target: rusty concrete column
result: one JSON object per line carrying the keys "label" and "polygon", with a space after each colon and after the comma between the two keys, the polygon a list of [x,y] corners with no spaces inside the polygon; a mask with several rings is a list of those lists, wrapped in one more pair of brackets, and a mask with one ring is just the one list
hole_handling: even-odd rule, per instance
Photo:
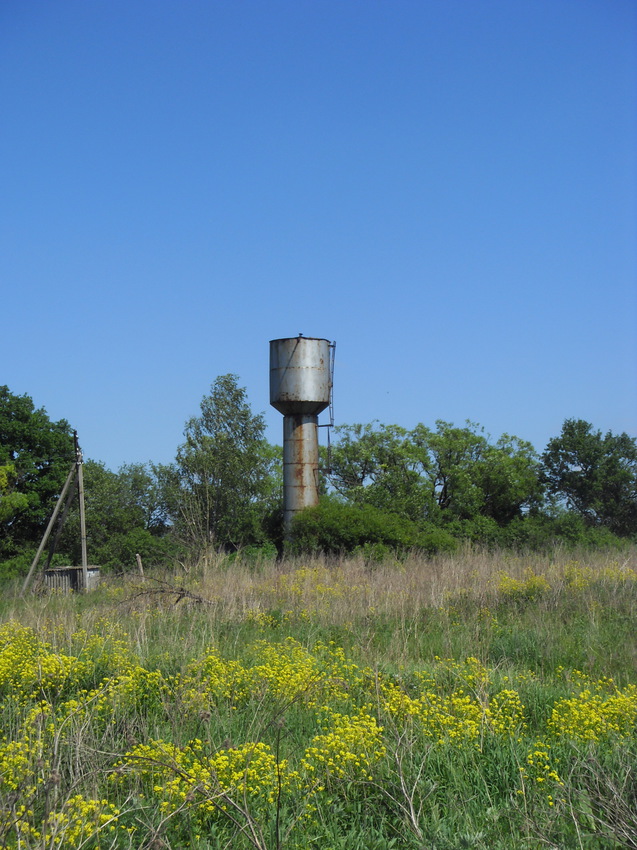
{"label": "rusty concrete column", "polygon": [[318,487],[319,478],[318,423],[318,416],[313,414],[284,415],[283,475],[284,483],[284,529],[288,532],[294,515],[305,508],[317,505],[319,500]]}

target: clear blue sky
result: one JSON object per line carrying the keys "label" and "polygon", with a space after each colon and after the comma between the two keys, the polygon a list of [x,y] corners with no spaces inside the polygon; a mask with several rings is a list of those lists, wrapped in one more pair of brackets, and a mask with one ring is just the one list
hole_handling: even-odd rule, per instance
{"label": "clear blue sky", "polygon": [[0,4],[0,190],[1,382],[77,428],[85,454],[116,470],[122,462],[173,460],[184,426],[218,374],[237,373],[255,411],[266,413],[269,440],[281,442],[282,418],[268,403],[268,340],[300,333],[336,340],[335,407],[336,423],[380,421],[401,424],[477,421],[495,438],[505,431],[531,441],[541,451],[567,417],[585,418],[600,429],[637,435],[637,3],[630,0],[89,0],[4,0]]}

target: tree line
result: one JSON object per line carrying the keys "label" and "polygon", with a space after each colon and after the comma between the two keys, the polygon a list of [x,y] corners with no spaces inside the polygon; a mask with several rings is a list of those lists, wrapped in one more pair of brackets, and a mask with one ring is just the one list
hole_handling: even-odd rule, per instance
{"label": "tree line", "polygon": [[[282,450],[265,439],[265,417],[254,413],[236,375],[218,376],[201,402],[199,413],[186,421],[183,440],[171,464],[140,463],[124,465],[116,473],[98,461],[86,460],[84,472],[89,561],[109,569],[131,568],[138,552],[147,563],[158,564],[196,556],[212,547],[228,551],[295,552],[363,552],[374,557],[398,549],[451,550],[463,539],[486,545],[537,548],[560,542],[569,545],[606,545],[637,537],[637,440],[626,434],[603,433],[581,419],[569,419],[540,455],[528,441],[505,434],[493,441],[478,424],[467,422],[461,427],[439,419],[432,428],[419,423],[414,429],[376,423],[338,426],[329,455],[323,450],[320,506],[305,511],[294,520],[291,539],[284,543],[282,533]],[[0,386],[0,576],[10,576],[26,572],[74,459],[73,431],[67,420],[54,421],[26,395],[18,396]],[[66,516],[52,564],[80,564],[79,514],[76,507]]]}

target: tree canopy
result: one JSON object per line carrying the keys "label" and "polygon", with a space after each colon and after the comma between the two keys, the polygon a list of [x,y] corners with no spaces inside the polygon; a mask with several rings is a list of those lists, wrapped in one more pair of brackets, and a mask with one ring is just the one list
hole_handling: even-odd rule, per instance
{"label": "tree canopy", "polygon": [[486,516],[503,525],[541,501],[540,464],[531,443],[505,435],[493,444],[476,424],[468,423],[462,429],[440,419],[433,431],[420,424],[410,431],[394,425],[364,425],[342,426],[336,429],[337,439],[332,452],[332,468],[330,480],[335,490],[348,501],[402,514],[413,520],[438,524],[445,521],[471,519],[479,515]]}
{"label": "tree canopy", "polygon": [[263,522],[266,512],[273,507],[275,500],[277,453],[264,439],[265,423],[263,414],[253,414],[244,388],[239,387],[237,375],[227,374],[217,378],[211,387],[210,393],[201,400],[200,415],[187,420],[184,433],[186,440],[177,451],[172,502],[176,528],[188,542],[204,549],[212,544],[236,547],[264,539]]}
{"label": "tree canopy", "polygon": [[[134,566],[137,553],[144,559],[151,558],[154,563],[161,563],[174,552],[162,503],[161,484],[151,465],[139,464],[123,465],[117,473],[108,469],[102,464],[88,459],[84,464],[84,483],[87,541],[87,548],[90,562],[109,569],[120,570]],[[81,544],[79,510],[76,502],[64,524],[58,552],[73,564],[81,563]]]}
{"label": "tree canopy", "polygon": [[[320,505],[295,518],[291,551],[405,550],[414,547],[429,552],[452,549],[459,537],[493,546],[538,547],[558,539],[568,544],[605,545],[637,534],[637,441],[626,434],[603,433],[581,419],[568,419],[540,457],[528,441],[505,434],[494,440],[470,420],[460,427],[439,419],[432,429],[421,423],[411,429],[378,423],[342,425],[335,429],[330,471],[322,475]],[[254,413],[235,374],[218,376],[201,402],[199,414],[185,421],[184,437],[173,464],[133,463],[113,472],[94,460],[84,462],[84,480],[89,561],[112,569],[134,568],[135,553],[156,565],[187,551],[195,556],[210,547],[230,550],[255,544],[281,547],[282,451],[266,441],[264,415]],[[5,575],[24,569],[38,544],[75,457],[72,431],[66,419],[55,422],[27,396],[13,395],[5,385],[0,388],[0,557]],[[65,516],[63,532],[56,536],[58,563],[80,563],[79,512],[75,504]]]}
{"label": "tree canopy", "polygon": [[62,489],[74,456],[73,432],[66,420],[52,422],[43,408],[37,409],[29,395],[13,395],[6,386],[0,386],[0,553],[6,557],[41,537],[57,497]]}
{"label": "tree canopy", "polygon": [[586,421],[579,419],[566,419],[560,435],[550,440],[542,457],[544,468],[544,477],[550,494],[565,503],[568,509],[577,512],[590,525],[604,526],[619,535],[637,534],[637,440],[624,433],[617,435],[609,431],[605,436]]}

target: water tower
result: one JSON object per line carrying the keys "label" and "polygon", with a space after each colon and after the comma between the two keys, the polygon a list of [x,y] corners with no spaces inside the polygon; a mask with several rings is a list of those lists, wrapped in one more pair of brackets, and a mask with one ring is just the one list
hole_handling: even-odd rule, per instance
{"label": "water tower", "polygon": [[319,466],[318,447],[318,414],[330,405],[332,386],[334,345],[325,339],[299,337],[270,340],[270,403],[284,415],[283,462],[284,496],[284,530],[288,534],[294,515],[304,509],[318,504],[318,470]]}

